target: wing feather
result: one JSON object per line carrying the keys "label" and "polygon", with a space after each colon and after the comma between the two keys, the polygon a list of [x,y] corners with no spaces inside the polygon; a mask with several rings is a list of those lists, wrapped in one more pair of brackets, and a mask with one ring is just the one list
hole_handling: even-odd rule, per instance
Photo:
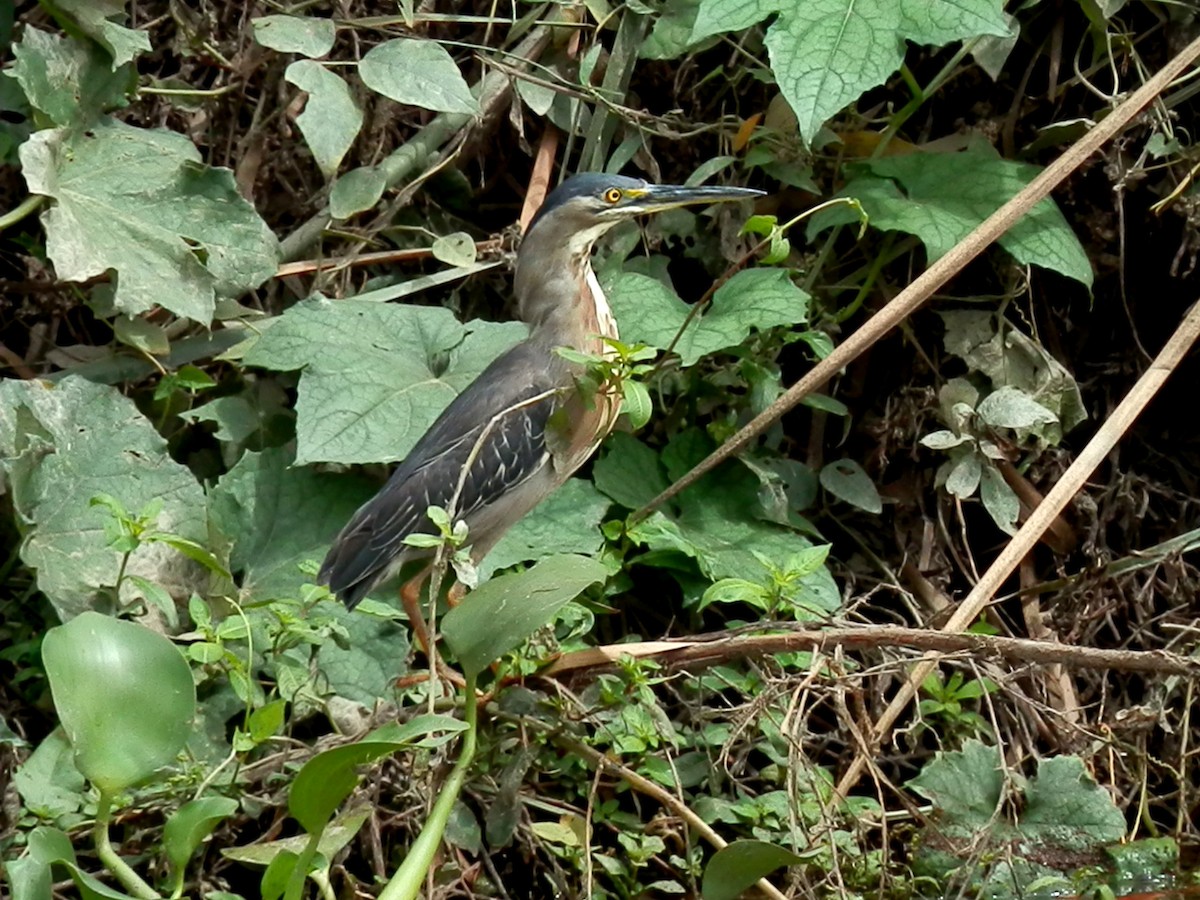
{"label": "wing feather", "polygon": [[455,506],[455,519],[467,518],[535,475],[549,462],[546,434],[547,423],[560,401],[545,373],[544,350],[523,342],[496,360],[448,406],[396,470],[381,491],[359,509],[336,538],[322,566],[318,579],[352,607],[380,582],[393,574],[409,547],[403,542],[410,534],[431,532],[426,510],[431,506],[449,507],[462,484]]}

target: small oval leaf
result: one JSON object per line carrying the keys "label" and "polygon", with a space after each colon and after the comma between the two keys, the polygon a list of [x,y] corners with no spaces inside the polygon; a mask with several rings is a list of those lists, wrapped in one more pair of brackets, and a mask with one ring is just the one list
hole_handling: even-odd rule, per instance
{"label": "small oval leaf", "polygon": [[765,842],[750,840],[740,840],[732,843],[717,852],[707,865],[703,877],[701,894],[704,900],[736,900],[760,878],[781,867],[801,862],[801,858],[779,846]]}

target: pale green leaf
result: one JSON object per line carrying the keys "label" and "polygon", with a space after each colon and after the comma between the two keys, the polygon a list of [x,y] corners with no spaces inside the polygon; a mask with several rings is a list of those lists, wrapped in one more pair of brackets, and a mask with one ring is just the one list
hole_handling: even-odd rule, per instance
{"label": "pale green leaf", "polygon": [[334,218],[343,219],[372,208],[378,202],[387,186],[386,177],[382,171],[374,167],[360,167],[343,174],[334,184],[330,193],[330,213]]}
{"label": "pale green leaf", "polygon": [[984,465],[981,472],[980,494],[983,505],[997,526],[1007,534],[1015,534],[1020,505],[1018,497],[994,466]]}
{"label": "pale green leaf", "polygon": [[238,801],[231,798],[218,796],[207,796],[187,801],[167,819],[163,831],[162,842],[165,855],[174,869],[183,869],[203,840],[225,819],[238,810]]}
{"label": "pale green leaf", "polygon": [[[694,318],[674,347],[684,366],[692,365],[705,355],[739,345],[753,331],[783,325],[793,325],[806,322],[808,295],[792,284],[785,269],[753,269],[739,272],[715,293],[710,307]],[[625,339],[665,349],[682,327],[688,313],[688,306],[658,280],[645,275],[625,273],[605,289]]]}
{"label": "pale green leaf", "polygon": [[237,191],[231,171],[202,166],[197,150],[184,136],[167,131],[143,129],[107,119],[86,131],[48,130],[38,132],[20,148],[24,174],[31,192],[53,198],[54,204],[42,215],[49,255],[61,280],[80,281],[116,272],[115,308],[131,316],[159,305],[205,324],[212,319],[216,294],[231,295],[256,287],[275,273],[279,246],[272,232]]}
{"label": "pale green leaf", "polygon": [[638,49],[638,56],[643,59],[670,60],[681,56],[689,47],[701,0],[673,0],[663,6],[661,13],[655,17],[652,28]]}
{"label": "pale green leaf", "polygon": [[1094,850],[1100,845],[1124,839],[1126,831],[1125,817],[1108,792],[1093,780],[1078,757],[1072,756],[1042,758],[1038,764],[1037,775],[1029,781],[1025,793],[1025,803],[1018,820],[1018,829],[1022,835],[1041,844],[1082,851]]}
{"label": "pale green leaf", "polygon": [[443,636],[469,677],[478,673],[522,642],[536,630],[551,621],[561,607],[575,598],[590,585],[605,580],[608,573],[606,567],[598,561],[577,555],[559,555],[545,558],[526,571],[496,577],[469,593],[462,603],[448,613],[442,623]]}
{"label": "pale green leaf", "polygon": [[322,172],[328,179],[333,176],[356,138],[363,122],[363,115],[345,81],[319,63],[309,60],[300,60],[288,66],[284,78],[308,94],[304,110],[295,121]]}
{"label": "pale green leaf", "polygon": [[49,734],[14,772],[12,782],[26,808],[43,819],[53,819],[73,813],[80,809],[87,792],[86,781],[75,765],[72,746],[60,726]]}
{"label": "pale green leaf", "polygon": [[623,384],[623,397],[622,412],[628,416],[631,427],[636,430],[646,425],[653,413],[653,403],[646,385],[639,381],[628,379]]}
{"label": "pale green leaf", "polygon": [[958,458],[951,467],[945,483],[946,491],[961,499],[967,499],[974,494],[980,483],[982,467],[979,457],[973,453],[968,453]]}
{"label": "pale green leaf", "polygon": [[694,44],[707,37],[724,32],[739,31],[753,26],[778,10],[782,0],[701,0],[696,20],[693,27],[691,40]]}
{"label": "pale green leaf", "polygon": [[903,36],[914,43],[937,46],[981,36],[1008,37],[1011,29],[1003,10],[1004,0],[899,0],[902,17],[901,28]]}
{"label": "pale green leaf", "polygon": [[327,18],[280,15],[270,15],[253,19],[251,23],[255,39],[260,45],[284,53],[295,53],[312,58],[322,57],[332,49],[336,38],[336,29],[333,20]]}
{"label": "pale green leaf", "polygon": [[479,105],[453,59],[445,49],[434,41],[399,38],[377,45],[366,54],[359,64],[359,74],[367,87],[397,102],[441,112],[478,114]]}
{"label": "pale green leaf", "polygon": [[997,748],[987,746],[973,738],[964,743],[963,751],[939,752],[908,785],[933,802],[936,810],[943,816],[938,827],[950,828],[951,837],[972,836],[977,830],[994,825],[996,808],[1002,797],[1004,777]]}
{"label": "pale green leaf", "polygon": [[1049,410],[1037,402],[1021,389],[1010,386],[1004,386],[988,395],[978,404],[977,411],[981,419],[991,426],[1018,429],[1032,429],[1039,425],[1057,422],[1057,417]]}
{"label": "pale green leaf", "polygon": [[120,342],[149,354],[160,356],[166,356],[170,350],[170,343],[165,329],[160,325],[151,322],[143,318],[120,315],[113,321],[114,335]]}
{"label": "pale green leaf", "polygon": [[61,626],[50,629],[43,640],[42,655],[58,716],[74,749],[76,763],[81,773],[110,796],[150,777],[158,769],[172,762],[190,736],[195,708],[195,691],[189,666],[175,645],[166,637],[142,625],[87,611]]}
{"label": "pale green leaf", "polygon": [[125,105],[127,93],[135,77],[131,67],[120,68],[114,72],[100,50],[86,43],[40,31],[31,25],[25,25],[21,41],[12,45],[12,53],[15,59],[11,72],[31,105],[59,126],[86,123],[96,118],[106,109]]}
{"label": "pale green leaf", "polygon": [[108,50],[112,57],[113,69],[133,60],[138,53],[151,51],[150,37],[146,32],[128,28],[111,19],[116,18],[126,19],[125,0],[56,0],[56,7],[74,18],[84,32]]}
{"label": "pale green leaf", "polygon": [[[0,453],[16,508],[28,532],[20,550],[23,559],[38,574],[38,585],[64,620],[93,606],[102,587],[115,585],[121,556],[108,546],[103,529],[110,513],[88,503],[92,496],[109,493],[129,509],[142,509],[154,499],[163,502],[154,527],[202,543],[207,539],[201,487],[188,469],[169,458],[166,443],[134,405],[116,389],[69,376],[50,388],[43,381],[0,381]],[[163,545],[145,545],[133,554],[128,569],[187,595],[196,585],[180,582],[182,576],[177,552]]]}
{"label": "pale green leaf", "polygon": [[297,406],[297,465],[323,461],[349,463],[394,461],[404,457],[445,406],[495,358],[524,335],[524,327],[516,323],[457,322],[451,312],[443,308],[314,299],[294,305],[245,353],[246,364],[280,370],[302,369]]}
{"label": "pale green leaf", "polygon": [[458,232],[447,235],[439,236],[433,243],[431,249],[432,255],[437,259],[450,265],[462,267],[472,266],[476,261],[476,248],[474,240],[467,234],[463,232]]}

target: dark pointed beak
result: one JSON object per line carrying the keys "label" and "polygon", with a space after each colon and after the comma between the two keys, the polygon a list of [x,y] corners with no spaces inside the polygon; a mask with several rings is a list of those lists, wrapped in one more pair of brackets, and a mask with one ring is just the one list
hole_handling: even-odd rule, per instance
{"label": "dark pointed beak", "polygon": [[735,201],[763,196],[767,192],[749,188],[721,186],[701,186],[691,187],[676,185],[660,185],[648,184],[640,194],[629,196],[626,202],[616,208],[632,214],[652,213],[683,206]]}

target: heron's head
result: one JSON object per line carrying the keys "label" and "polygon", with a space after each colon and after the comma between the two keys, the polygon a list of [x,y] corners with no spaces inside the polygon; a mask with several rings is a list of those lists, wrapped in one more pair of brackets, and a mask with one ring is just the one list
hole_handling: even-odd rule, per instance
{"label": "heron's head", "polygon": [[685,206],[738,200],[760,196],[765,192],[741,187],[659,185],[624,176],[592,173],[574,175],[548,195],[529,226],[528,233],[548,234],[569,245],[573,251],[586,252],[598,237],[620,222],[642,215]]}

